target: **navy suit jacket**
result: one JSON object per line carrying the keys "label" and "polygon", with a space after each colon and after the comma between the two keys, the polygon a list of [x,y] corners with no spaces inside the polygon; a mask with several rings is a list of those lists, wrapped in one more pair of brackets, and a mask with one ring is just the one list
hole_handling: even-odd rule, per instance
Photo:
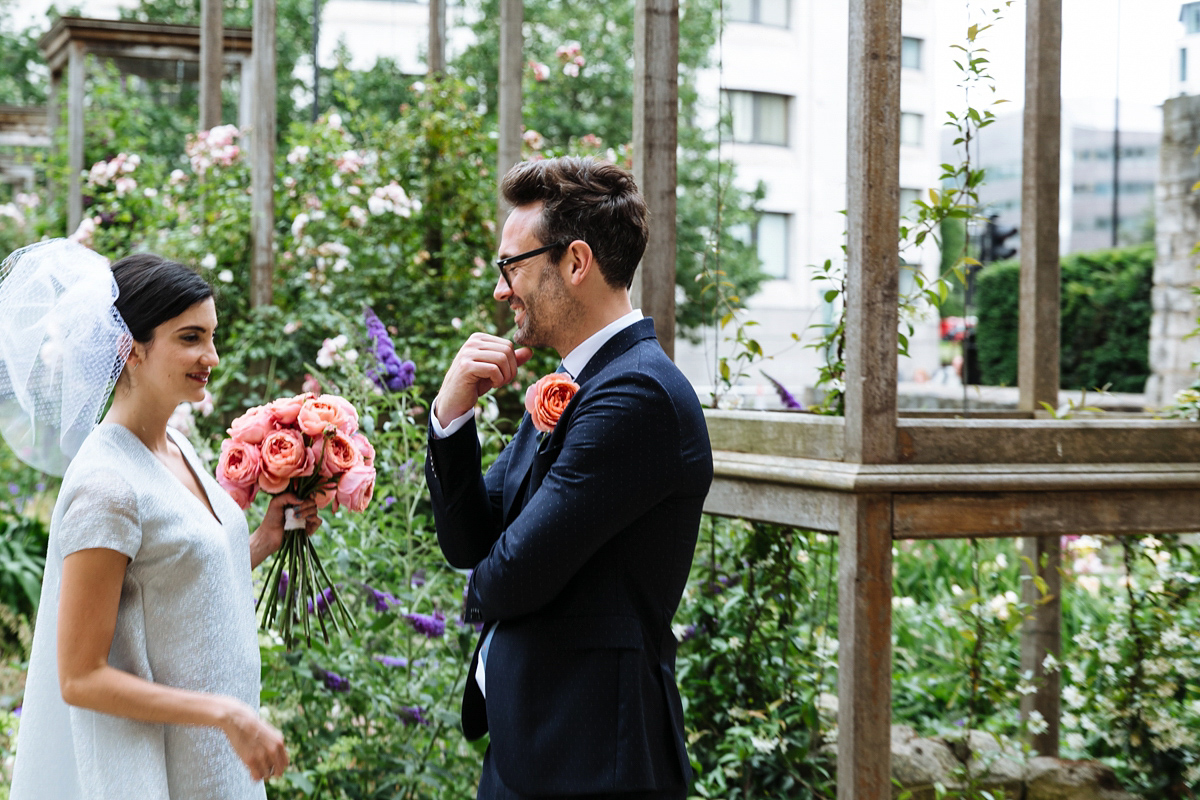
{"label": "navy suit jacket", "polygon": [[550,435],[539,435],[526,413],[514,438],[485,475],[480,474],[480,449],[473,421],[444,440],[431,437],[426,465],[440,547],[452,566],[471,569],[465,619],[497,626],[488,654],[486,703],[474,678],[478,647],[472,661],[462,706],[463,733],[471,740],[488,733],[497,774],[510,789],[530,796],[670,789],[691,778],[680,699],[674,676],[676,642],[670,627],[689,574],[703,503],[713,477],[711,448],[703,415],[693,388],[661,349],[649,317],[618,332],[595,354],[575,381],[581,386]]}

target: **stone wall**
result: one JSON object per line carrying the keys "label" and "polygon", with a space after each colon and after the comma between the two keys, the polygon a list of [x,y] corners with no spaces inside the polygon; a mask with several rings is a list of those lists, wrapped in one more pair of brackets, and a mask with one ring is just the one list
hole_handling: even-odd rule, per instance
{"label": "stone wall", "polygon": [[1200,193],[1193,188],[1200,180],[1200,96],[1184,96],[1166,100],[1163,109],[1164,119],[1159,178],[1156,199],[1156,241],[1157,255],[1154,273],[1149,359],[1151,372],[1146,388],[1147,404],[1158,408],[1170,403],[1175,393],[1193,383],[1198,375],[1194,362],[1200,360],[1200,338],[1185,338],[1197,327],[1198,305],[1193,289],[1200,284],[1200,258],[1193,251],[1200,239]]}

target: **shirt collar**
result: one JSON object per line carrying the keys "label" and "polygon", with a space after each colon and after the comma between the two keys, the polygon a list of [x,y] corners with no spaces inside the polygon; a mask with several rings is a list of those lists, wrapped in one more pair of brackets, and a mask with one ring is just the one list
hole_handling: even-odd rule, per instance
{"label": "shirt collar", "polygon": [[640,309],[634,309],[590,336],[564,357],[562,363],[564,368],[573,379],[577,379],[593,356],[598,352],[603,345],[619,332],[644,318]]}

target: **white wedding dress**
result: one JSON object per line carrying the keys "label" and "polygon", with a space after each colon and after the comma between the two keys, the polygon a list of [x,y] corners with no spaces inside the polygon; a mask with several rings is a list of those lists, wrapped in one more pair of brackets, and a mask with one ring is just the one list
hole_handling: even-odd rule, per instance
{"label": "white wedding dress", "polygon": [[250,571],[247,523],[243,512],[202,466],[183,435],[169,431],[201,483],[220,521],[125,427],[103,423],[89,435],[66,472],[52,519],[48,553],[19,733],[11,800],[246,800],[265,797],[264,784],[254,782],[222,732],[215,728],[145,723],[66,705],[62,700],[57,676],[56,627],[63,557],[85,548],[109,548],[129,556],[108,664],[160,684],[235,697],[258,709],[260,662]]}

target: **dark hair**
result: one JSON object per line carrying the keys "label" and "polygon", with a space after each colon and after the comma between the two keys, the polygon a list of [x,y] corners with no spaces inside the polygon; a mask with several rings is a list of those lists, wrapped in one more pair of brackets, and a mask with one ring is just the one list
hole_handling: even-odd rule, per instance
{"label": "dark hair", "polygon": [[615,288],[629,288],[648,241],[648,213],[646,205],[630,173],[614,165],[594,158],[562,157],[518,163],[507,172],[500,186],[504,200],[516,208],[541,202],[543,207],[533,234],[544,244],[559,244],[549,252],[553,261],[560,261],[570,241],[582,240],[590,246],[607,284]]}
{"label": "dark hair", "polygon": [[213,296],[213,289],[202,277],[189,267],[153,254],[146,253],[132,255],[113,263],[111,268],[119,290],[115,305],[136,342],[147,343],[152,340],[157,326],[181,314],[197,303]]}

